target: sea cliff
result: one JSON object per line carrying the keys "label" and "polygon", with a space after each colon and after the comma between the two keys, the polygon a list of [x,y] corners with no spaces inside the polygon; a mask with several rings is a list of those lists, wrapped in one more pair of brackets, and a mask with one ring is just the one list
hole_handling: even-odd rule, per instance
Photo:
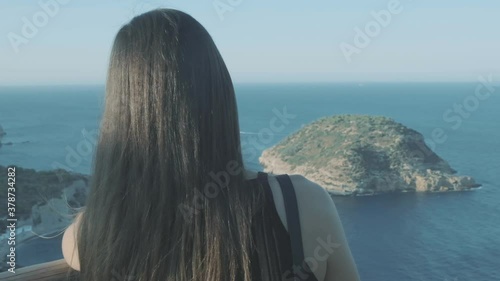
{"label": "sea cliff", "polygon": [[275,146],[265,150],[259,160],[264,167],[264,171],[279,174],[301,174],[322,186],[334,195],[370,195],[394,192],[440,192],[469,190],[481,186],[471,177],[457,175],[455,170],[451,168],[449,164],[430,149],[425,143],[423,135],[387,117],[358,115],[339,115],[320,119],[308,125],[291,135]]}

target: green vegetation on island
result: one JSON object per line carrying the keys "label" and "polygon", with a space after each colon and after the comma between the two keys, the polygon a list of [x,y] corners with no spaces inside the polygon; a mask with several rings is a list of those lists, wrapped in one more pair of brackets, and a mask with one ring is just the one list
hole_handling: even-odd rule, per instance
{"label": "green vegetation on island", "polygon": [[301,174],[323,186],[333,194],[343,195],[360,194],[366,195],[389,192],[422,191],[450,191],[470,189],[479,186],[472,178],[453,175],[457,172],[452,169],[448,163],[437,155],[426,145],[423,137],[420,133],[386,117],[359,115],[339,115],[320,119],[304,127],[286,138],[279,144],[263,152],[260,161],[268,172],[278,173]]}

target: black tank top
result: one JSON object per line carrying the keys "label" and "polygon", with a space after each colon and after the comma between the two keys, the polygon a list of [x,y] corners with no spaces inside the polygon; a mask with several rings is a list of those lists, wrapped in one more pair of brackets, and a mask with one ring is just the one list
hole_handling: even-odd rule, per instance
{"label": "black tank top", "polygon": [[[271,280],[290,281],[318,281],[304,260],[304,256],[299,216],[295,191],[292,183],[288,175],[280,175],[276,177],[280,185],[283,196],[285,206],[288,229],[287,231],[277,213],[271,189],[268,180],[268,174],[259,171],[257,179],[264,188],[265,200],[265,204],[262,209],[263,223],[257,223],[253,226],[252,233],[256,245],[251,262],[252,264],[252,280],[256,280],[267,281]],[[270,268],[279,268],[281,276],[272,276],[276,274],[271,272]],[[276,248],[271,248],[273,243]]]}

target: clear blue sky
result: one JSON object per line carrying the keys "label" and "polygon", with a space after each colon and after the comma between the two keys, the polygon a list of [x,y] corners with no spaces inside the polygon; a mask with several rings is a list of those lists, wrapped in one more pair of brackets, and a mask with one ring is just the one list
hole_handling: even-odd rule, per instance
{"label": "clear blue sky", "polygon": [[[236,82],[391,81],[475,81],[479,75],[500,74],[500,0],[399,0],[399,13],[392,14],[390,22],[373,36],[370,42],[347,60],[340,46],[344,43],[356,47],[354,40],[356,27],[363,29],[373,20],[372,11],[386,10],[391,0],[320,0],[316,1],[282,0],[275,1],[255,0],[173,0],[169,1],[145,0],[68,0],[16,1],[0,0],[0,85],[49,84],[102,84],[105,80],[108,57],[113,39],[118,29],[135,15],[159,7],[175,8],[190,13],[206,27],[216,42]],[[13,36],[23,36],[23,17],[32,22],[36,14],[43,24],[43,9],[39,3],[59,1],[59,11],[49,16],[47,24],[17,46],[19,52],[15,52],[12,42]],[[214,7],[214,3],[233,3],[232,10],[225,12],[223,21]]]}

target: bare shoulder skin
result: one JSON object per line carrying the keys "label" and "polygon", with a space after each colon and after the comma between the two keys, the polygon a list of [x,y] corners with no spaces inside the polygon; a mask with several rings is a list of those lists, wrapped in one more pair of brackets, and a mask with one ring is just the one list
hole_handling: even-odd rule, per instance
{"label": "bare shoulder skin", "polygon": [[[300,175],[289,175],[296,191],[301,224],[304,253],[306,261],[314,273],[318,280],[326,281],[330,280],[353,281],[360,280],[355,263],[345,236],[343,228],[335,206],[332,199],[326,190],[317,184],[312,182]],[[285,227],[288,229],[284,204],[280,187],[275,177],[270,173],[269,181],[278,214]],[[256,172],[247,171],[247,178],[256,178]]]}
{"label": "bare shoulder skin", "polygon": [[75,270],[80,271],[80,266],[78,256],[78,249],[76,243],[77,239],[76,234],[76,230],[75,228],[78,223],[79,225],[81,214],[78,214],[75,218],[74,222],[65,230],[62,241],[62,248],[63,256],[68,265]]}
{"label": "bare shoulder skin", "polygon": [[[292,175],[291,179],[293,183],[297,194],[297,198],[303,236],[303,241],[305,256],[308,261],[318,280],[331,280],[356,281],[360,279],[337,210],[330,195],[324,188],[300,175]],[[323,262],[326,263],[326,270],[320,266]],[[316,263],[318,264],[317,271],[313,270]]]}

